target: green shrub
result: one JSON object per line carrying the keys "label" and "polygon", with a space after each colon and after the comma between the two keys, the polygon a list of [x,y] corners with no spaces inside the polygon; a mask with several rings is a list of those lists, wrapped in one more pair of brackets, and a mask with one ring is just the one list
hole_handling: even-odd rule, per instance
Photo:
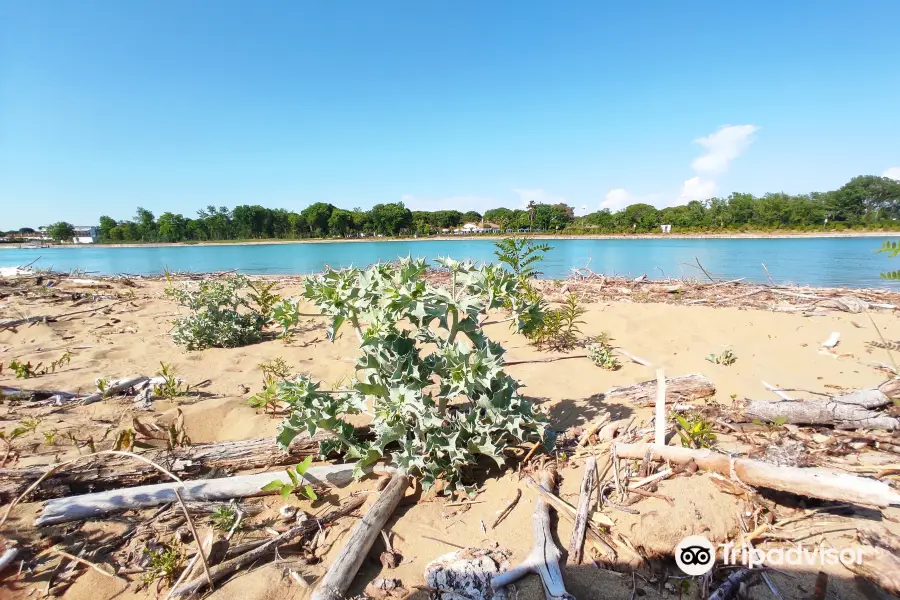
{"label": "green shrub", "polygon": [[174,320],[173,341],[189,350],[197,350],[213,347],[229,348],[242,346],[259,341],[266,320],[261,314],[250,308],[244,293],[249,287],[249,279],[241,275],[231,275],[223,278],[203,281],[197,285],[186,283],[179,286],[171,286],[166,289],[166,294],[191,311],[191,315]]}

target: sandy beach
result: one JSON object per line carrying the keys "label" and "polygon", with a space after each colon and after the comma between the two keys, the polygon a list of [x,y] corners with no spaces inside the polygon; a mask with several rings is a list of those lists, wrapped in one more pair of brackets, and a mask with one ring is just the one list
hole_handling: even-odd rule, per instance
{"label": "sandy beach", "polygon": [[[248,406],[247,399],[261,388],[259,363],[281,357],[295,370],[335,387],[353,375],[358,341],[346,331],[333,344],[326,339],[326,325],[321,318],[305,318],[290,343],[272,339],[241,348],[185,352],[170,339],[171,321],[180,311],[164,294],[163,281],[137,280],[129,285],[113,279],[86,283],[61,282],[59,289],[106,296],[92,304],[98,309],[55,321],[0,331],[0,359],[48,363],[70,350],[71,362],[54,372],[24,382],[5,369],[2,385],[76,392],[94,392],[96,378],[155,374],[163,361],[200,393],[196,396],[155,401],[150,412],[136,408],[131,398],[111,399],[87,406],[33,408],[26,403],[7,402],[0,405],[0,427],[8,429],[25,418],[41,419],[36,431],[17,442],[18,458],[8,468],[51,463],[79,455],[66,438],[70,432],[81,439],[91,436],[98,449],[112,447],[118,431],[131,426],[134,417],[148,423],[170,424],[180,408],[192,444],[274,436],[280,420]],[[743,399],[777,399],[761,382],[766,382],[804,398],[832,395],[880,384],[887,376],[871,364],[888,361],[883,352],[868,345],[879,337],[866,315],[834,311],[822,316],[702,303],[687,305],[688,299],[654,301],[634,282],[614,300],[604,299],[600,283],[596,294],[584,293],[586,313],[580,330],[585,338],[606,333],[621,347],[655,365],[652,369],[625,359],[618,371],[604,371],[583,358],[509,366],[507,371],[525,385],[525,395],[548,414],[555,430],[577,432],[603,415],[648,424],[653,409],[604,400],[605,391],[653,379],[659,366],[670,376],[701,372],[715,383],[715,396],[699,402],[697,407],[730,406]],[[442,497],[418,496],[413,489],[389,523],[394,547],[404,558],[397,568],[386,570],[377,562],[380,541],[349,591],[356,595],[379,576],[399,579],[410,593],[423,584],[424,565],[441,554],[468,546],[499,547],[509,552],[511,565],[523,560],[531,549],[531,507],[535,496],[511,466],[486,480],[476,502],[463,507]],[[739,537],[744,499],[723,493],[712,475],[702,473],[661,482],[657,496],[643,499],[632,512],[604,509],[604,513],[652,564],[700,523],[710,537],[726,539]],[[356,519],[344,519],[328,530],[327,541],[315,549],[316,562],[298,563],[287,550],[281,562],[265,559],[220,587],[208,597],[220,599],[302,598],[309,592],[282,575],[288,566],[312,584],[336,556]],[[104,540],[128,531],[127,521],[97,521],[36,531],[31,523],[41,504],[33,502],[17,506],[1,535],[19,541],[33,557],[49,534],[68,540]],[[633,599],[632,577],[587,565],[565,569],[570,592],[580,599]],[[63,596],[69,600],[145,599],[157,594],[88,570],[82,572]],[[0,302],[0,320],[65,313],[79,309],[10,294]],[[45,587],[53,567],[48,555],[38,560],[39,570],[4,581],[4,598],[26,598]],[[488,326],[487,333],[506,347],[508,360],[548,357],[502,323]],[[560,497],[577,504],[583,456],[556,456],[562,478]],[[805,598],[813,588],[816,570],[770,575],[785,598]],[[280,498],[270,496],[254,500],[262,511],[249,519],[242,540],[265,534],[259,528],[276,524]],[[838,564],[827,568],[832,593],[843,599],[866,597],[851,572]],[[291,498],[288,502],[314,515],[354,490],[373,489],[365,480],[346,489],[335,489],[316,502]],[[896,455],[858,453],[847,472],[868,473],[897,463]],[[872,310],[870,314],[887,340],[900,339],[900,323],[894,310]],[[718,447],[741,453],[759,450],[740,430],[719,432]],[[847,530],[824,536],[837,546],[853,541],[852,529],[870,517],[852,513],[837,517]],[[571,287],[583,291],[599,283],[548,283],[544,294],[558,302]],[[522,501],[496,529],[487,528],[518,487],[523,490]],[[675,598],[668,585],[638,578],[642,596]],[[517,587],[520,600],[539,600],[544,596],[537,578],[529,577]],[[274,278],[283,297],[301,293],[297,278]],[[887,508],[881,525],[900,533],[900,508]],[[731,350],[738,360],[731,367],[712,363],[705,357]],[[570,522],[559,518],[557,534],[564,548],[571,532]],[[835,331],[841,336],[835,351],[822,352],[821,345]],[[765,585],[752,588],[750,597],[767,598]],[[803,299],[785,297],[774,301],[789,307]],[[818,459],[827,464],[830,460],[824,449]],[[881,298],[886,303],[900,298],[896,294]],[[53,432],[54,443],[46,442],[46,432]],[[428,597],[421,590],[410,597]]]}

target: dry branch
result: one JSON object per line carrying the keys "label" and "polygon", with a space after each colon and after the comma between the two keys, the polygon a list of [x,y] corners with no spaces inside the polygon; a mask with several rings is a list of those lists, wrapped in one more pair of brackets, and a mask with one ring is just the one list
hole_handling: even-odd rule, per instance
{"label": "dry branch", "polygon": [[[712,381],[701,374],[689,374],[676,377],[666,378],[666,391],[665,400],[667,404],[687,402],[713,396],[715,392],[715,387]],[[605,395],[605,400],[623,400],[639,406],[654,406],[656,401],[657,381],[651,380],[629,386],[612,388]]]}
{"label": "dry branch", "polygon": [[[353,498],[346,504],[331,512],[321,519],[308,519],[278,536],[247,552],[228,561],[210,569],[210,577],[213,582],[218,582],[236,571],[244,565],[255,561],[272,551],[279,546],[290,542],[299,537],[318,531],[321,526],[351,513],[361,507],[365,500],[365,496],[361,495]],[[206,576],[195,579],[171,591],[171,597],[178,597],[192,594],[201,590],[207,583]]]}
{"label": "dry branch", "polygon": [[35,316],[8,321],[0,323],[0,330],[8,328],[14,328],[22,325],[40,322],[53,322],[65,317],[91,312],[103,310],[119,304],[132,301],[133,300],[129,298],[100,307],[96,307],[57,315]]}
{"label": "dry branch", "polygon": [[[44,506],[42,512],[35,522],[35,526],[41,526],[92,518],[105,514],[159,505],[176,501],[176,488],[180,490],[184,500],[203,501],[227,500],[232,498],[256,496],[274,493],[262,491],[261,487],[274,480],[291,483],[285,471],[280,471],[216,479],[198,480],[182,483],[167,483],[114,490],[79,496],[49,500]],[[352,480],[353,464],[313,466],[303,475],[310,483],[337,486],[345,485]],[[385,467],[376,467],[373,471],[384,472]]]}
{"label": "dry branch", "polygon": [[[280,449],[273,437],[200,444],[182,448],[153,450],[141,454],[151,461],[169,465],[169,470],[182,478],[191,479],[211,470],[231,472],[292,464],[307,456],[317,454],[319,442],[329,437],[328,432],[322,431],[311,437],[297,436],[287,452]],[[33,501],[95,492],[110,489],[157,483],[166,480],[160,472],[148,464],[137,464],[128,457],[106,456],[90,463],[74,465],[45,479],[30,497]],[[53,465],[34,465],[15,469],[0,469],[0,502],[7,502],[20,494],[30,485],[39,479]],[[358,428],[357,435],[368,435],[368,428]]]}
{"label": "dry branch", "polygon": [[387,521],[391,516],[402,498],[409,484],[409,476],[400,472],[394,472],[389,483],[363,519],[356,526],[341,551],[316,588],[312,596],[312,600],[343,600],[346,592],[356,575],[362,563]]}
{"label": "dry branch", "polygon": [[859,540],[865,544],[862,551],[862,560],[858,563],[854,561],[844,564],[853,572],[863,576],[880,586],[891,594],[900,595],[900,541],[886,530],[882,531],[870,530],[860,530],[858,534]]}
{"label": "dry branch", "polygon": [[692,449],[651,444],[620,444],[615,444],[616,454],[621,458],[642,459],[650,451],[652,459],[667,461],[677,464],[684,464],[694,460],[700,469],[714,472],[747,485],[764,487],[827,500],[885,507],[900,504],[900,495],[885,484],[875,480],[818,468],[781,467],[757,460],[734,458],[706,449]]}
{"label": "dry branch", "polygon": [[589,457],[585,462],[585,471],[581,485],[578,505],[575,517],[574,527],[570,540],[568,560],[568,564],[577,565],[582,562],[586,531],[588,524],[588,514],[590,507],[590,499],[596,483],[596,461],[595,457]]}
{"label": "dry branch", "polygon": [[[502,593],[503,588],[530,573],[535,573],[541,578],[547,600],[576,600],[566,590],[559,564],[560,552],[553,540],[550,524],[549,507],[542,495],[536,499],[532,522],[535,544],[532,551],[523,563],[493,578],[491,582],[492,589],[496,592]],[[543,470],[540,475],[541,486],[551,491],[555,484],[552,471]]]}

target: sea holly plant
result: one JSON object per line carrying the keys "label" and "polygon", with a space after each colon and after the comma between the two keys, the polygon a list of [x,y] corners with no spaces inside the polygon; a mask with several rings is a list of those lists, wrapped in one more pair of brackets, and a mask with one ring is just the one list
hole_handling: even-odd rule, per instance
{"label": "sea holly plant", "polygon": [[308,456],[302,462],[295,467],[290,467],[286,471],[291,483],[285,483],[279,480],[275,480],[263,486],[262,491],[277,491],[281,494],[282,498],[287,498],[297,490],[309,499],[314,501],[318,498],[312,487],[304,477],[312,462],[313,456]]}
{"label": "sea holly plant", "polygon": [[[326,430],[333,435],[320,444],[320,455],[341,452],[348,458],[357,460],[355,471],[358,476],[381,459],[419,478],[425,490],[441,478],[450,490],[465,490],[479,456],[487,456],[502,467],[506,448],[522,443],[543,440],[550,434],[544,417],[518,392],[520,384],[504,372],[504,348],[489,339],[479,326],[479,318],[488,311],[509,305],[515,326],[521,329],[540,320],[540,306],[523,301],[519,279],[502,268],[443,258],[436,263],[451,273],[451,289],[433,286],[425,280],[426,261],[405,258],[396,264],[379,264],[366,269],[329,270],[306,279],[304,297],[330,319],[329,338],[334,340],[345,326],[351,328],[361,343],[355,376],[346,390],[324,391],[310,377],[300,376],[277,383],[277,398],[289,407],[289,417],[280,425],[278,444],[286,448],[296,436]],[[373,439],[360,439],[346,417],[363,413],[372,416]]]}

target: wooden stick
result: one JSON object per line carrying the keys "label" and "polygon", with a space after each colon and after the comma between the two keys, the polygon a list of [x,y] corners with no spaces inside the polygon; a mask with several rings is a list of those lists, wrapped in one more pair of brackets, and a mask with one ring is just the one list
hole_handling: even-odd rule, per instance
{"label": "wooden stick", "polygon": [[601,418],[596,420],[584,433],[578,445],[581,447],[586,446],[589,442],[590,438],[604,425],[610,420],[609,414],[604,414]]}
{"label": "wooden stick", "polygon": [[105,398],[125,391],[139,384],[149,380],[151,378],[144,376],[136,376],[119,381],[112,385],[104,392],[98,392],[85,397],[78,400],[79,404],[86,405],[101,401]]}
{"label": "wooden stick", "polygon": [[787,423],[805,425],[829,425],[846,429],[882,429],[894,431],[900,430],[900,419],[875,410],[891,404],[890,394],[896,394],[895,386],[886,384],[876,388],[859,390],[837,397],[828,399],[768,401],[747,401],[742,409],[745,418],[763,420],[773,422],[777,419],[785,419]]}
{"label": "wooden stick", "polygon": [[[318,531],[321,525],[325,524],[347,515],[361,507],[365,501],[365,496],[360,495],[353,498],[346,504],[331,512],[320,520],[316,519],[309,519],[293,527],[280,535],[265,542],[260,546],[215,567],[210,570],[211,577],[214,582],[218,582],[237,570],[244,565],[255,561],[264,556],[279,546],[302,536]],[[178,597],[192,594],[203,589],[207,583],[206,577],[199,577],[173,590],[172,597]]]}
{"label": "wooden stick", "polygon": [[342,600],[365,558],[385,524],[391,516],[402,498],[409,484],[409,475],[395,470],[390,481],[375,503],[354,529],[342,550],[319,583],[310,600]]}
{"label": "wooden stick", "polygon": [[132,298],[127,299],[115,302],[102,307],[96,307],[62,314],[54,316],[49,315],[45,316],[34,316],[0,323],[0,329],[10,328],[14,328],[21,325],[34,323],[44,321],[56,321],[62,318],[79,314],[103,310],[119,304],[132,301]]}
{"label": "wooden stick", "polygon": [[573,354],[571,355],[564,355],[530,359],[506,360],[503,362],[505,367],[522,364],[539,363],[544,363],[570,359],[588,358],[588,354]]}
{"label": "wooden stick", "polygon": [[[496,592],[530,573],[535,573],[541,578],[547,600],[576,600],[566,590],[559,564],[560,552],[553,540],[550,527],[549,506],[540,495],[536,500],[532,521],[535,544],[533,550],[523,563],[501,574],[494,576],[491,581],[491,588]],[[544,469],[540,475],[542,486],[549,490],[554,487],[554,473]]]}
{"label": "wooden stick", "polygon": [[[196,501],[228,500],[232,498],[265,495],[275,493],[263,491],[262,487],[271,481],[278,480],[284,483],[292,483],[285,471],[280,471],[223,478],[159,484],[108,491],[67,498],[53,499],[46,503],[41,514],[35,521],[36,527],[92,518],[109,513],[160,505],[177,500],[175,490],[180,489],[184,499]],[[341,487],[352,481],[354,464],[312,466],[304,476],[313,484],[324,484]],[[376,466],[372,472],[389,472],[389,468]]]}
{"label": "wooden stick", "polygon": [[521,488],[517,488],[515,496],[510,500],[500,513],[492,524],[490,529],[494,529],[512,510],[517,504],[522,494]]}
{"label": "wooden stick", "polygon": [[893,535],[887,530],[882,528],[881,530],[871,529],[861,529],[858,533],[858,537],[863,544],[861,561],[852,561],[842,564],[854,573],[863,576],[877,584],[890,593],[896,595],[900,595],[900,539]]}
{"label": "wooden stick", "polygon": [[655,409],[655,443],[659,445],[665,445],[666,423],[665,411],[666,407],[666,383],[664,369],[660,368],[656,370],[657,381]]}
{"label": "wooden stick", "polygon": [[590,500],[596,481],[596,461],[595,457],[589,457],[585,462],[585,470],[581,485],[578,507],[576,513],[574,526],[570,541],[568,557],[568,565],[580,565],[583,557],[583,549],[588,521],[588,514],[590,507]]}
{"label": "wooden stick", "polygon": [[[542,498],[556,510],[558,515],[574,524],[577,509],[573,506],[553,493],[529,476],[525,479],[526,485],[537,492]],[[586,529],[586,538],[595,549],[610,556],[616,556],[616,551],[594,530],[590,523]],[[600,526],[612,527],[614,524],[610,518],[600,513],[593,513],[591,520]]]}
{"label": "wooden stick", "polygon": [[11,547],[6,550],[0,558],[0,574],[8,566],[13,563],[15,559],[19,553],[19,548],[15,547]]}
{"label": "wooden stick", "polygon": [[194,539],[198,545],[198,553],[209,584],[210,590],[214,590],[214,584],[210,574],[208,562],[192,519],[190,514],[179,489],[174,487],[174,493],[176,498],[184,512],[188,526]]}
{"label": "wooden stick", "polygon": [[642,459],[649,449],[652,453],[652,459],[684,464],[694,460],[700,469],[715,472],[747,485],[764,487],[822,499],[884,507],[900,504],[900,495],[882,482],[843,473],[817,468],[782,467],[756,460],[735,458],[706,449],[693,449],[670,446],[660,446],[653,444],[628,444],[616,443],[615,447],[618,456],[635,459]]}
{"label": "wooden stick", "polygon": [[709,600],[729,600],[735,597],[740,589],[740,585],[757,571],[749,569],[739,569],[729,575],[727,579],[718,587],[714,593],[710,595]]}
{"label": "wooden stick", "polygon": [[64,557],[84,565],[103,575],[123,582],[127,584],[127,580],[114,573],[111,573],[101,568],[97,565],[83,558],[69,553],[57,548],[53,547],[51,551]]}

